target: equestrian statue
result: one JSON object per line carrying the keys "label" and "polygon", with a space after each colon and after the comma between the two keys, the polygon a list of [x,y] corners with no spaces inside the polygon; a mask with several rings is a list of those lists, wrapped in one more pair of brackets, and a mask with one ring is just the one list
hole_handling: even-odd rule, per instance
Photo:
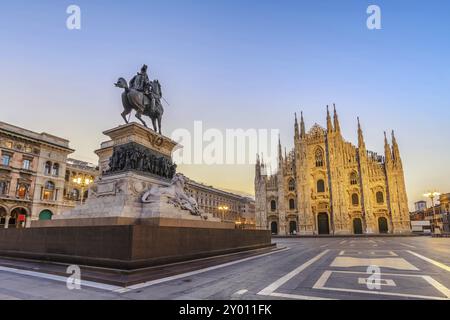
{"label": "equestrian statue", "polygon": [[161,134],[161,121],[164,110],[161,101],[162,95],[161,86],[158,80],[150,81],[147,72],[147,67],[144,63],[140,72],[132,78],[129,84],[127,82],[123,77],[119,78],[115,86],[124,89],[122,96],[122,103],[125,110],[120,114],[127,124],[128,122],[127,117],[134,109],[136,118],[140,120],[145,127],[147,127],[146,122],[142,119],[142,115],[149,117],[152,122],[154,131]]}

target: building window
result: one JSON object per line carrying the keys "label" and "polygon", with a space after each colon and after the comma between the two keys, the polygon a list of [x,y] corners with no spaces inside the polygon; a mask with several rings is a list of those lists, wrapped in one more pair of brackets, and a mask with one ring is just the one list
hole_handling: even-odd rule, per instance
{"label": "building window", "polygon": [[358,206],[359,204],[359,198],[358,194],[354,193],[354,195],[353,193],[351,197],[352,201],[352,205],[354,206]]}
{"label": "building window", "polygon": [[26,184],[20,183],[17,188],[16,196],[21,199],[25,199],[27,197],[29,186]]}
{"label": "building window", "polygon": [[295,210],[295,200],[293,199],[289,199],[289,209],[291,210]]}
{"label": "building window", "polygon": [[317,183],[317,191],[318,193],[322,193],[325,192],[325,185],[324,180],[320,179],[322,180],[318,180]]}
{"label": "building window", "polygon": [[51,170],[52,166],[51,162],[47,161],[45,164],[44,170],[44,174],[49,175],[51,174]]}
{"label": "building window", "polygon": [[43,200],[47,200],[51,201],[54,200],[55,186],[55,185],[53,182],[49,181],[45,184],[43,192]]}
{"label": "building window", "polygon": [[77,189],[73,189],[71,195],[72,200],[78,201],[80,198],[80,191]]}
{"label": "building window", "polygon": [[315,153],[315,157],[316,167],[323,167],[324,163],[324,158],[322,149],[318,148]]}
{"label": "building window", "polygon": [[294,179],[290,179],[288,183],[288,187],[289,191],[295,191],[296,187],[295,186],[295,181]]}
{"label": "building window", "polygon": [[277,205],[276,206],[276,202],[275,200],[271,200],[270,204],[271,210],[272,212],[276,211]]}
{"label": "building window", "polygon": [[8,154],[2,154],[2,165],[5,166],[9,166],[10,164],[11,156]]}
{"label": "building window", "polygon": [[8,193],[8,182],[6,181],[0,181],[0,195],[7,195]]}
{"label": "building window", "polygon": [[350,184],[353,185],[357,185],[358,183],[358,176],[356,172],[352,172],[350,176]]}
{"label": "building window", "polygon": [[52,171],[52,175],[55,176],[59,176],[59,164],[55,163],[54,165],[53,163]]}
{"label": "building window", "polygon": [[22,168],[26,170],[30,170],[31,166],[31,160],[29,159],[24,159],[22,163]]}
{"label": "building window", "polygon": [[383,204],[384,202],[384,196],[383,192],[379,191],[376,194],[376,200],[378,204]]}

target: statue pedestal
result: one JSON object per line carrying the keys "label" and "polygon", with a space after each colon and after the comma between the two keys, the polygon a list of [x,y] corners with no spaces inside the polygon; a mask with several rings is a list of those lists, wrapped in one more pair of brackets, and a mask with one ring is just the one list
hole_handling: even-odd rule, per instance
{"label": "statue pedestal", "polygon": [[[142,201],[142,197],[145,192],[153,188],[165,189],[170,188],[175,166],[172,162],[171,154],[177,143],[137,123],[130,123],[103,132],[112,139],[102,143],[100,149],[95,152],[99,157],[100,175],[89,191],[89,196],[85,204],[54,217],[54,220],[73,220],[69,222],[61,223],[36,221],[31,225],[35,227],[44,226],[77,224],[81,223],[80,219],[107,218],[109,222],[122,220],[110,218],[129,218],[135,220],[152,219],[162,225],[179,225],[170,219],[182,219],[187,221],[181,225],[200,227],[204,221],[220,223],[224,228],[230,228],[229,223],[221,223],[219,219],[209,214],[203,214],[193,215],[190,211],[182,209],[168,202],[166,197],[162,197],[157,201],[146,203]],[[206,226],[210,226],[209,222]]]}

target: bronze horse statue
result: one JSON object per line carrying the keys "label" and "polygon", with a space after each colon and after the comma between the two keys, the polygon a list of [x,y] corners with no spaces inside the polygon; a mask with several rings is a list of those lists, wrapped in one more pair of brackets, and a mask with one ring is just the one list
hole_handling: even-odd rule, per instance
{"label": "bronze horse statue", "polygon": [[146,128],[147,126],[146,122],[142,119],[142,115],[148,116],[152,121],[154,131],[161,134],[161,121],[164,110],[160,100],[161,96],[162,98],[161,86],[158,80],[150,81],[151,89],[149,96],[140,91],[130,88],[129,87],[127,81],[121,77],[114,85],[125,90],[122,94],[122,103],[125,110],[120,114],[127,124],[129,122],[126,117],[126,116],[130,114],[132,110],[136,111],[135,115],[137,119],[139,119]]}

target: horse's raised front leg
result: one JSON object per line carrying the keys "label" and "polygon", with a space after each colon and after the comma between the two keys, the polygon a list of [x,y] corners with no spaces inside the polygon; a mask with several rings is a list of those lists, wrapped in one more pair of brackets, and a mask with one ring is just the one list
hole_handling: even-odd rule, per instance
{"label": "horse's raised front leg", "polygon": [[122,118],[126,121],[124,122],[128,124],[129,123],[126,117],[131,111],[132,110],[127,110],[125,109],[121,114]]}

